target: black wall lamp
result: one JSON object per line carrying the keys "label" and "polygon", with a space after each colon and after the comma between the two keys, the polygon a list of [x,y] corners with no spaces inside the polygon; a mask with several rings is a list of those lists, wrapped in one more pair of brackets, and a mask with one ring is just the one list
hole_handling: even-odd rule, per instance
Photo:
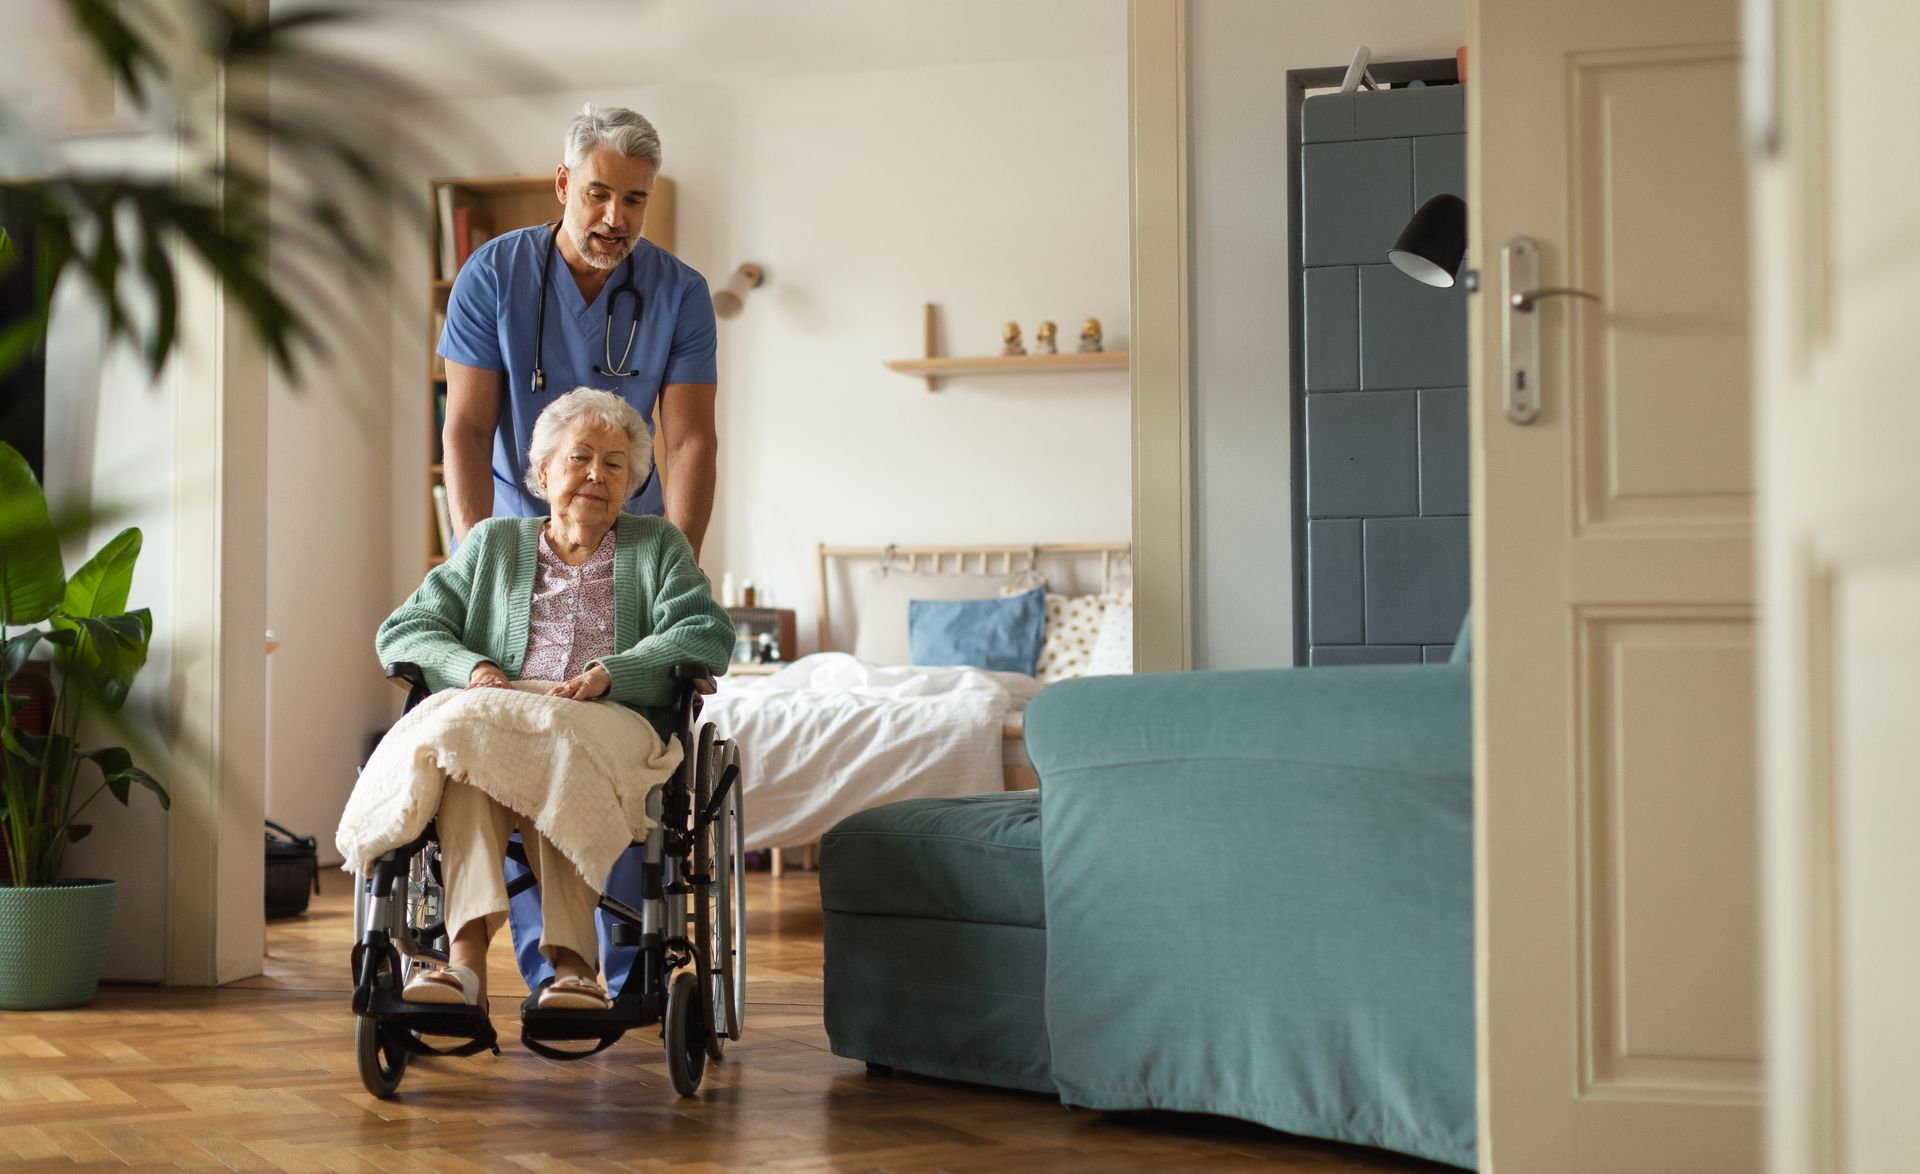
{"label": "black wall lamp", "polygon": [[1467,209],[1463,200],[1453,194],[1440,194],[1431,198],[1415,212],[1388,253],[1388,258],[1398,269],[1417,280],[1435,287],[1448,288],[1455,284],[1464,258],[1467,232]]}

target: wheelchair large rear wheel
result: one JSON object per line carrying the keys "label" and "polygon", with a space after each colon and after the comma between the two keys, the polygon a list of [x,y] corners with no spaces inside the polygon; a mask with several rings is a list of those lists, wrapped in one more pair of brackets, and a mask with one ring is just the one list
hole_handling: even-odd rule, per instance
{"label": "wheelchair large rear wheel", "polygon": [[406,1071],[409,1055],[391,1036],[388,1029],[371,1017],[358,1016],[355,1027],[355,1049],[358,1071],[364,1087],[375,1097],[385,1099],[394,1095]]}
{"label": "wheelchair large rear wheel", "polygon": [[[708,1021],[712,1025],[707,1044],[710,1059],[720,1060],[725,1040],[739,1038],[744,999],[744,905],[743,830],[741,822],[741,783],[737,780],[724,799],[715,820],[701,828],[695,839],[694,871],[710,880],[693,903],[691,939],[700,944],[708,964]],[[698,743],[699,762],[696,777],[697,810],[704,811],[726,770],[738,762],[734,742],[715,739],[712,725],[703,727]]]}
{"label": "wheelchair large rear wheel", "polygon": [[693,972],[684,970],[674,976],[669,992],[663,1035],[669,1074],[676,1092],[683,1097],[695,1096],[701,1082],[707,1057],[707,1020],[697,978]]}
{"label": "wheelchair large rear wheel", "polygon": [[[737,779],[723,802],[720,818],[714,823],[716,916],[713,1034],[737,1041],[740,1037],[744,1013],[746,968],[745,891],[743,800],[744,779]],[[737,747],[732,741],[720,742],[719,771],[723,775],[728,768],[737,766]]]}

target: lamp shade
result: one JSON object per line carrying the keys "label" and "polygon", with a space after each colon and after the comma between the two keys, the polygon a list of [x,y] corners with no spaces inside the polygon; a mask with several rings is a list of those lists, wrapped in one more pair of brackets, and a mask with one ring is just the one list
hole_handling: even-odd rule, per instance
{"label": "lamp shade", "polygon": [[1388,259],[1403,272],[1421,282],[1438,287],[1453,287],[1462,263],[1466,245],[1466,204],[1453,194],[1440,194],[1431,198],[1414,213],[1388,254]]}

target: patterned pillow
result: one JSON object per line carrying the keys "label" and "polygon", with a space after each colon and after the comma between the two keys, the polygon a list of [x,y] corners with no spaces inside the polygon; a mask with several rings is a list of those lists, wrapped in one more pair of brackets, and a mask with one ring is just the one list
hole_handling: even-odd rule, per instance
{"label": "patterned pillow", "polygon": [[[1053,593],[1046,594],[1045,636],[1040,654],[1035,663],[1034,677],[1045,683],[1086,675],[1102,625],[1102,616],[1109,605],[1125,601],[1130,613],[1131,591],[1092,595],[1070,596]],[[1020,594],[1016,588],[1002,588],[1004,595]]]}
{"label": "patterned pillow", "polygon": [[1125,674],[1133,672],[1133,617],[1130,591],[1124,600],[1111,601],[1103,609],[1098,636],[1085,671],[1086,676]]}

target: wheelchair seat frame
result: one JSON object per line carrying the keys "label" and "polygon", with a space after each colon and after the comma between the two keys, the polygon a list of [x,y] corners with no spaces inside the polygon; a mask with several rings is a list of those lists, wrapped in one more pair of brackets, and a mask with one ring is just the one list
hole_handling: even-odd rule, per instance
{"label": "wheelchair seat frame", "polygon": [[[680,1096],[695,1095],[709,1059],[720,1060],[724,1041],[740,1039],[745,997],[743,834],[737,750],[699,720],[702,696],[715,690],[711,672],[701,664],[680,664],[670,671],[681,687],[676,726],[684,750],[682,764],[646,800],[654,826],[643,841],[642,895],[639,909],[603,893],[599,900],[615,945],[638,945],[634,967],[609,1009],[541,1008],[537,989],[521,1005],[522,1043],[536,1053],[554,1060],[583,1059],[609,1047],[631,1029],[661,1025],[671,1079]],[[431,821],[419,838],[382,856],[367,874],[356,874],[352,1006],[356,1016],[356,1053],[363,1085],[378,1098],[394,1095],[412,1056],[500,1052],[487,1007],[407,1002],[401,995],[407,981],[431,963],[446,963],[450,935],[440,916],[444,907],[439,848]],[[422,671],[411,663],[388,664],[386,675],[409,688],[406,711],[430,695]],[[508,885],[510,897],[537,885],[531,869]],[[526,865],[522,844],[511,842],[507,855]],[[427,1036],[460,1041],[450,1046],[428,1044]],[[587,1049],[555,1047],[555,1043],[594,1044]]]}

